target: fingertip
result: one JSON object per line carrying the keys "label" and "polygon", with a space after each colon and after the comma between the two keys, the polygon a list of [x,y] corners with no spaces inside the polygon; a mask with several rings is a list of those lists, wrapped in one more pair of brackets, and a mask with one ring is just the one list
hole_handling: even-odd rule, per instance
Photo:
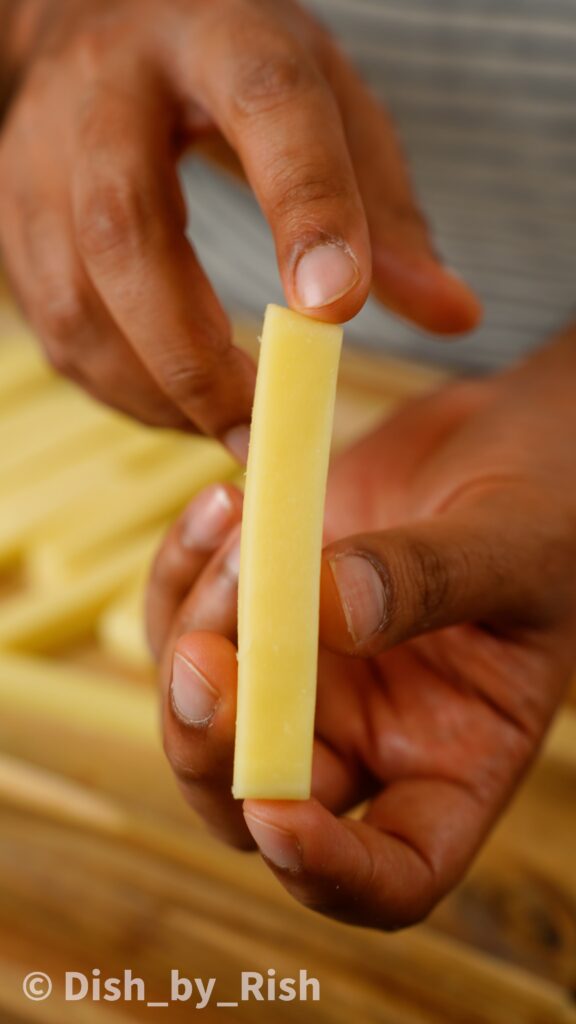
{"label": "fingertip", "polygon": [[292,269],[289,273],[286,291],[292,308],[312,318],[335,323],[345,322],[359,312],[368,297],[371,279],[370,255],[364,243],[354,247],[341,238],[325,238],[297,253]]}
{"label": "fingertip", "polygon": [[181,635],[175,646],[174,654],[194,664],[196,668],[210,683],[215,689],[222,691],[235,685],[237,674],[237,656],[236,647],[225,637],[217,633],[201,630]]}
{"label": "fingertip", "polygon": [[160,662],[166,641],[174,624],[179,607],[196,584],[208,561],[238,524],[241,518],[243,499],[242,493],[229,482],[212,484],[205,488],[191,501],[171,528],[160,547],[151,567],[146,595],[146,629],[149,645],[155,660]]}
{"label": "fingertip", "polygon": [[187,552],[205,551],[209,553],[216,550],[224,541],[232,529],[241,519],[243,500],[241,492],[233,485],[227,482],[217,482],[206,487],[191,501],[182,514],[179,526],[179,546]]}
{"label": "fingertip", "polygon": [[200,670],[195,661],[188,655],[176,650],[173,658],[170,688],[171,710],[180,724],[200,729],[208,727],[217,711],[221,700],[221,694],[204,672]]}
{"label": "fingertip", "polygon": [[318,830],[319,818],[329,814],[315,798],[304,801],[298,800],[266,800],[246,799],[243,803],[243,813],[246,824],[261,853],[274,868],[294,874],[303,870],[305,865],[305,850],[310,854],[314,836]]}
{"label": "fingertip", "polygon": [[[227,757],[232,747],[236,712],[236,662],[235,649],[224,637],[206,632],[184,634],[175,644],[166,673],[164,728],[173,748],[177,749],[189,742],[191,736],[210,732],[212,749],[225,748]],[[186,756],[185,752],[175,759],[181,764]]]}
{"label": "fingertip", "polygon": [[243,801],[243,812],[246,819],[256,820],[270,826],[281,829],[295,836],[302,847],[307,846],[313,839],[319,828],[329,820],[335,820],[333,814],[321,804],[319,800],[312,796],[306,800],[268,800],[248,798]]}
{"label": "fingertip", "polygon": [[183,796],[212,832],[225,842],[244,850],[253,849],[253,842],[246,827],[240,806],[232,798],[231,787],[236,706],[235,671],[236,659],[234,646],[223,637],[213,633],[199,631],[179,638],[170,667],[170,683],[164,699],[162,722],[164,749]]}
{"label": "fingertip", "polygon": [[374,271],[373,290],[375,295],[388,309],[418,326],[434,334],[448,336],[464,334],[476,328],[482,319],[482,306],[477,296],[468,284],[453,270],[444,266],[427,255],[410,256],[401,260],[392,250],[380,248],[374,255]]}
{"label": "fingertip", "polygon": [[243,802],[243,808],[244,814],[281,827],[296,829],[309,815],[310,811],[317,802],[312,798],[308,800],[271,800],[247,798]]}
{"label": "fingertip", "polygon": [[366,915],[363,879],[367,878],[370,866],[365,848],[345,820],[338,819],[313,797],[307,801],[246,801],[244,807],[244,820],[261,854],[286,888],[295,898],[309,908],[336,918],[365,922]]}
{"label": "fingertip", "polygon": [[291,802],[285,801],[274,802],[254,800],[245,800],[242,808],[246,825],[261,854],[273,867],[282,872],[298,873],[302,870],[303,864],[302,846],[295,828],[290,820],[286,821],[282,806]]}
{"label": "fingertip", "polygon": [[231,454],[238,462],[241,466],[245,467],[247,463],[250,438],[250,425],[247,423],[240,424],[227,430],[222,438],[222,442]]}
{"label": "fingertip", "polygon": [[359,313],[367,301],[370,291],[370,285],[368,281],[359,285],[330,305],[317,309],[303,309],[295,305],[291,305],[296,311],[325,323],[340,324],[345,324]]}
{"label": "fingertip", "polygon": [[440,329],[436,333],[455,334],[466,333],[478,327],[482,321],[483,309],[480,300],[468,283],[454,270],[448,267],[438,267],[442,279],[438,283],[438,308],[440,324]]}

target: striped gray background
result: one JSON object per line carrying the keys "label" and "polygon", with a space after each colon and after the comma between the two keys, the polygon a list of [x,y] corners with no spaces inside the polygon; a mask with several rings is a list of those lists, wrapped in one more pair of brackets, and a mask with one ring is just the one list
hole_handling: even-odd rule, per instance
{"label": "striped gray background", "polygon": [[[421,357],[461,367],[487,369],[506,364],[539,343],[576,313],[576,0],[309,0],[308,5],[330,26],[377,94],[385,99],[396,118],[422,204],[433,227],[443,257],[475,286],[485,305],[485,322],[473,335],[456,344],[442,345],[369,303],[348,329],[347,335],[396,354]],[[251,196],[200,162],[189,158],[182,170],[190,210],[192,239],[228,309],[260,314],[267,301],[282,299],[269,232]]]}

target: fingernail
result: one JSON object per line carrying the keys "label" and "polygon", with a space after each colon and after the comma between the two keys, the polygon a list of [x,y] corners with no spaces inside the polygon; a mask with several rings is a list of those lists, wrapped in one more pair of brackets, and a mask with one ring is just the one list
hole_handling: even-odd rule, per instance
{"label": "fingernail", "polygon": [[346,246],[333,243],[323,243],[305,252],[299,259],[295,273],[295,287],[298,300],[302,307],[308,309],[322,308],[332,303],[349,292],[360,278],[358,265],[350,249]]}
{"label": "fingernail", "polygon": [[296,837],[289,832],[249,814],[245,814],[246,824],[261,852],[270,862],[280,869],[294,873],[300,870],[302,866],[302,853],[300,845]]}
{"label": "fingernail", "polygon": [[194,664],[177,652],[174,657],[171,690],[172,705],[176,714],[183,722],[196,726],[203,726],[208,724],[214,715],[221,697]]}
{"label": "fingernail", "polygon": [[216,485],[205,490],[190,507],[183,523],[180,535],[180,542],[183,548],[190,550],[214,550],[222,543],[231,527],[233,520],[233,503],[226,489],[220,485]]}
{"label": "fingernail", "polygon": [[336,556],[329,563],[339,595],[349,632],[355,643],[360,643],[369,639],[382,628],[385,619],[386,607],[386,596],[382,579],[376,569],[368,558],[362,555],[350,554]]}
{"label": "fingernail", "polygon": [[223,437],[223,442],[225,446],[231,453],[241,464],[245,465],[247,461],[250,435],[250,427],[244,423],[230,429]]}

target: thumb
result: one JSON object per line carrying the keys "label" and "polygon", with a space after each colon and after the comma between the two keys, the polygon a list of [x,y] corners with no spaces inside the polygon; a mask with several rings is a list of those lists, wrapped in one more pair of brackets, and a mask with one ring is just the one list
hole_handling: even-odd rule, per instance
{"label": "thumb", "polygon": [[[554,580],[546,581],[558,560],[550,558],[551,546],[541,534],[542,515],[527,508],[525,497],[514,494],[485,497],[479,503],[378,533],[353,536],[330,545],[324,552],[322,570],[320,635],[323,645],[342,653],[371,656],[422,633],[465,622],[497,622],[499,626],[533,627],[542,623],[545,595],[557,594]],[[517,509],[522,508],[521,523]]]}

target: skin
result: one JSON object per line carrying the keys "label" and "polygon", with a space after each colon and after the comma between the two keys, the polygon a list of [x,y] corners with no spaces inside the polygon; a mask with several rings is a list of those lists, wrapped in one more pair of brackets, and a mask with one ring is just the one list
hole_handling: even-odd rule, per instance
{"label": "skin", "polygon": [[[168,536],[153,570],[148,606],[150,644],[161,662],[165,748],[185,798],[212,830],[228,842],[249,850],[257,837],[270,868],[295,899],[331,917],[392,930],[421,920],[463,875],[531,763],[564,692],[576,655],[576,476],[574,378],[576,367],[576,329],[570,329],[521,366],[488,380],[458,383],[408,404],[372,434],[334,461],[329,484],[323,566],[318,687],[312,797],[309,801],[233,801],[231,794],[236,682],[234,553],[241,513],[241,495],[227,487],[230,501],[212,536],[205,495],[193,502]],[[351,556],[370,559],[385,587],[386,605],[376,631],[352,637],[344,610],[359,594],[338,596],[333,569],[334,561]],[[175,654],[184,657],[217,691],[213,715],[197,726],[179,716],[171,690]],[[290,852],[290,866],[274,864],[269,843],[262,841],[262,825],[273,825],[274,845]],[[344,816],[362,804],[359,817]],[[190,544],[190,529],[203,543]]]}
{"label": "skin", "polygon": [[[230,442],[229,432],[249,423],[255,367],[232,343],[229,321],[185,234],[186,214],[176,174],[177,162],[186,148],[199,149],[243,175],[263,208],[275,240],[278,263],[288,305],[328,321],[345,321],[361,308],[371,288],[387,306],[426,329],[447,335],[471,329],[479,319],[479,304],[465,284],[441,265],[415,197],[391,119],[369,92],[326,31],[291,0],[0,0],[4,26],[0,70],[0,109],[5,111],[0,137],[0,252],[14,290],[51,363],[101,400],[149,423],[201,430]],[[297,286],[302,257],[321,243],[349,256],[355,268],[354,282],[336,300],[304,308]]]}
{"label": "skin", "polygon": [[[306,802],[232,801],[230,790],[235,704],[235,559],[242,497],[229,488],[226,526],[198,531],[201,497],[175,526],[156,562],[149,598],[150,639],[162,662],[166,750],[188,801],[225,840],[250,849],[267,824],[292,857],[290,869],[268,862],[286,888],[303,903],[343,919],[392,929],[419,919],[460,878],[531,761],[560,697],[574,658],[575,469],[572,452],[574,336],[570,332],[526,366],[495,381],[457,386],[414,404],[335,464],[330,484],[322,594],[317,726],[312,800]],[[390,117],[375,101],[324,29],[291,0],[1,0],[0,111],[0,251],[15,292],[52,365],[103,401],[151,424],[202,430],[227,442],[249,422],[255,368],[232,343],[227,318],[185,235],[186,216],[175,169],[184,150],[194,147],[245,177],[269,221],[288,304],[327,321],[344,321],[359,311],[370,289],[392,310],[430,331],[449,336],[477,324],[479,304],[466,286],[441,265],[417,203]],[[306,254],[324,244],[352,259],[355,279],[332,301],[304,306],[297,285]],[[379,624],[369,635],[351,634],[348,623],[370,613],[369,601],[338,594],[333,566],[353,554],[376,569],[387,598]],[[184,655],[217,692],[214,713],[201,727],[179,719],[171,694],[174,654]],[[360,821],[341,816],[366,800]]]}

